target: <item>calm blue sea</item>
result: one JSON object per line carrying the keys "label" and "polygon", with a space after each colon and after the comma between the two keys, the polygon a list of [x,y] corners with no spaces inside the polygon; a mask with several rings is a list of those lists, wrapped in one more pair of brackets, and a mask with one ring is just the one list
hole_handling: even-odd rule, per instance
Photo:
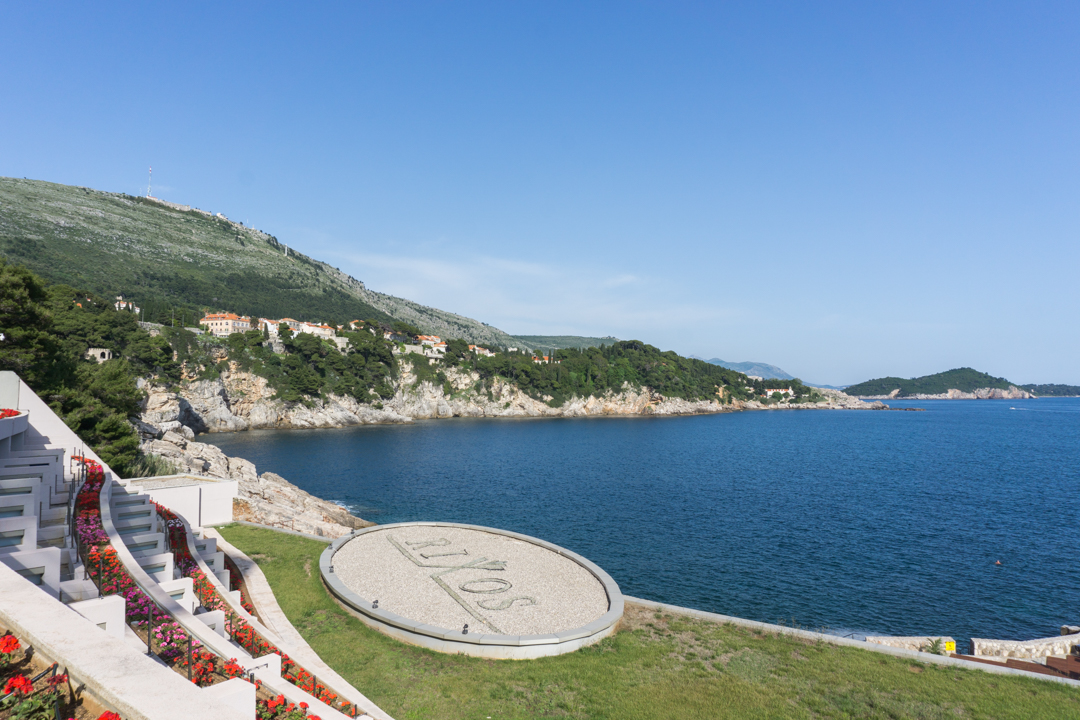
{"label": "calm blue sea", "polygon": [[783,621],[843,634],[952,635],[962,642],[971,637],[1026,639],[1056,634],[1061,623],[1080,623],[1080,398],[1021,401],[897,401],[894,406],[924,407],[926,412],[813,411],[750,412],[678,418],[611,418],[560,420],[440,420],[414,424],[306,431],[256,431],[201,438],[283,476],[315,495],[345,504],[361,517],[380,523],[417,520],[451,521],[499,527],[543,538],[583,554],[606,569],[629,595],[769,622]]}

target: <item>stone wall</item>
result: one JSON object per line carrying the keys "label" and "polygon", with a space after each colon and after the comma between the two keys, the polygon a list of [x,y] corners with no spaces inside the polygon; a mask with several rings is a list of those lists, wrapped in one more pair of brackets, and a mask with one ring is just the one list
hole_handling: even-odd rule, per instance
{"label": "stone wall", "polygon": [[1064,657],[1072,652],[1072,648],[1080,645],[1080,635],[1063,635],[1026,641],[1015,641],[972,638],[972,654],[976,656],[1000,658],[1044,658],[1048,656]]}

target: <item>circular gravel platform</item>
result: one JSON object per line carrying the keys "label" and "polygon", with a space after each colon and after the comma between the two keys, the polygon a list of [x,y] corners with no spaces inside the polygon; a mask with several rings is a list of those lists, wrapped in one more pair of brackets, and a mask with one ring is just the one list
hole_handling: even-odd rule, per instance
{"label": "circular gravel platform", "polygon": [[442,651],[496,658],[531,658],[568,652],[612,634],[623,611],[623,599],[617,585],[603,570],[580,556],[545,541],[492,528],[446,523],[402,523],[363,529],[334,542],[321,556],[321,570],[324,581],[338,599],[368,624],[400,640]]}

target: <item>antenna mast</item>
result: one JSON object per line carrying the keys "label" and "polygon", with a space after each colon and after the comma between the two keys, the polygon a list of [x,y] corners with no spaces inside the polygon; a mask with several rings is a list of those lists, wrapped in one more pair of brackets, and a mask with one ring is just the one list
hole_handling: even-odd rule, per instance
{"label": "antenna mast", "polygon": [[148,184],[147,197],[151,197],[152,179],[152,166],[149,167]]}

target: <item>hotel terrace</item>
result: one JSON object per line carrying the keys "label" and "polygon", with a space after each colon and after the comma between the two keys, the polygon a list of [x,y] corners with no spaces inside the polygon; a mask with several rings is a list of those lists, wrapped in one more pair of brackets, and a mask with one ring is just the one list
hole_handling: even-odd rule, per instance
{"label": "hotel terrace", "polygon": [[368,717],[389,720],[389,716],[322,662],[295,631],[281,634],[259,620],[281,612],[272,596],[249,597],[240,590],[241,573],[227,558],[210,526],[230,522],[238,481],[187,475],[123,479],[85,445],[16,374],[0,371],[0,600],[3,660],[20,662],[19,692],[56,704],[56,717],[69,717],[77,699],[80,717],[117,717],[126,720],[250,720],[268,715],[282,703],[304,704],[323,720]]}

